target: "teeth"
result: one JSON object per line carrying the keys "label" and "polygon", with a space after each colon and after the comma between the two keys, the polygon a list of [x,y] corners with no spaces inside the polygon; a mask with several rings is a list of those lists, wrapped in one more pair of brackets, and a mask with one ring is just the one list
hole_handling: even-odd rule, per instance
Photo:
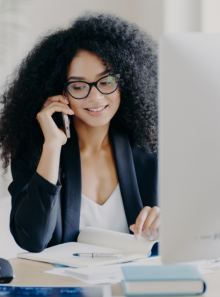
{"label": "teeth", "polygon": [[106,106],[96,109],[87,109],[90,111],[94,111],[94,112],[103,110],[105,107]]}

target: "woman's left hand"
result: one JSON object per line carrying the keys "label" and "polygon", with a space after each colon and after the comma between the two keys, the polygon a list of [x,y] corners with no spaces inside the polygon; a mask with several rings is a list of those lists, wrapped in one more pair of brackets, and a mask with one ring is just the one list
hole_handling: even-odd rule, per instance
{"label": "woman's left hand", "polygon": [[149,240],[157,240],[158,238],[158,229],[160,224],[159,217],[160,210],[158,207],[154,206],[153,208],[146,206],[141,211],[136,220],[135,224],[131,225],[130,228],[131,231],[134,232],[135,239],[138,240],[139,235]]}

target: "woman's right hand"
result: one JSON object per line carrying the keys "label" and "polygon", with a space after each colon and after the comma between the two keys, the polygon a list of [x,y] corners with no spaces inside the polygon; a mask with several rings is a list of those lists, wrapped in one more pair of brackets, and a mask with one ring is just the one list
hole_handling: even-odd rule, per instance
{"label": "woman's right hand", "polygon": [[[36,118],[39,123],[43,133],[44,134],[45,142],[50,143],[57,143],[57,142],[62,145],[66,144],[67,138],[67,137],[65,133],[62,129],[58,128],[53,119],[52,116],[54,112],[63,112],[64,114],[73,115],[74,113],[70,108],[68,105],[70,103],[61,95],[56,95],[58,96],[53,96],[48,98],[40,111],[37,115]],[[70,118],[69,121],[70,123]]]}

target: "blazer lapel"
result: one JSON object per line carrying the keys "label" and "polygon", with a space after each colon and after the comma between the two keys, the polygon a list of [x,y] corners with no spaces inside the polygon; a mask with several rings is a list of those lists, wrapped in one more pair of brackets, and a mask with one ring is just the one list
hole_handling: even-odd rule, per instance
{"label": "blazer lapel", "polygon": [[67,242],[76,241],[79,231],[80,212],[81,204],[81,170],[80,153],[78,139],[77,134],[71,120],[70,128],[71,136],[72,137],[68,139],[66,145],[62,146],[61,155],[61,166],[63,174],[63,178],[62,197],[63,201],[61,202],[63,211],[62,215],[63,217],[63,237],[62,241]]}
{"label": "blazer lapel", "polygon": [[115,129],[114,127],[110,126],[110,137],[112,141],[115,158],[118,176],[122,198],[126,215],[128,226],[135,223],[136,219],[140,212],[143,206],[138,186],[135,170],[132,153],[129,140],[127,135]]}
{"label": "blazer lapel", "polygon": [[[79,233],[80,212],[81,204],[81,166],[79,145],[76,131],[71,121],[70,127],[71,137],[63,147],[62,145],[61,154],[61,165],[63,178],[62,181],[63,186],[62,189],[62,207],[63,211],[62,215],[63,219],[63,235],[62,242],[67,242],[76,241]],[[110,125],[110,131],[109,129],[110,137],[112,142],[116,165],[122,198],[123,202],[128,225],[134,224],[143,206],[139,191],[130,143],[127,135],[117,130]]]}

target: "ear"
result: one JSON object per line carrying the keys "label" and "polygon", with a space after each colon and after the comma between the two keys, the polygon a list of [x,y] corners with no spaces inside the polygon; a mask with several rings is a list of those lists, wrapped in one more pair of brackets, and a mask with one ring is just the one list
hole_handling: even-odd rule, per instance
{"label": "ear", "polygon": [[66,91],[67,90],[63,90],[63,96],[68,102],[69,104],[69,100],[68,95]]}

